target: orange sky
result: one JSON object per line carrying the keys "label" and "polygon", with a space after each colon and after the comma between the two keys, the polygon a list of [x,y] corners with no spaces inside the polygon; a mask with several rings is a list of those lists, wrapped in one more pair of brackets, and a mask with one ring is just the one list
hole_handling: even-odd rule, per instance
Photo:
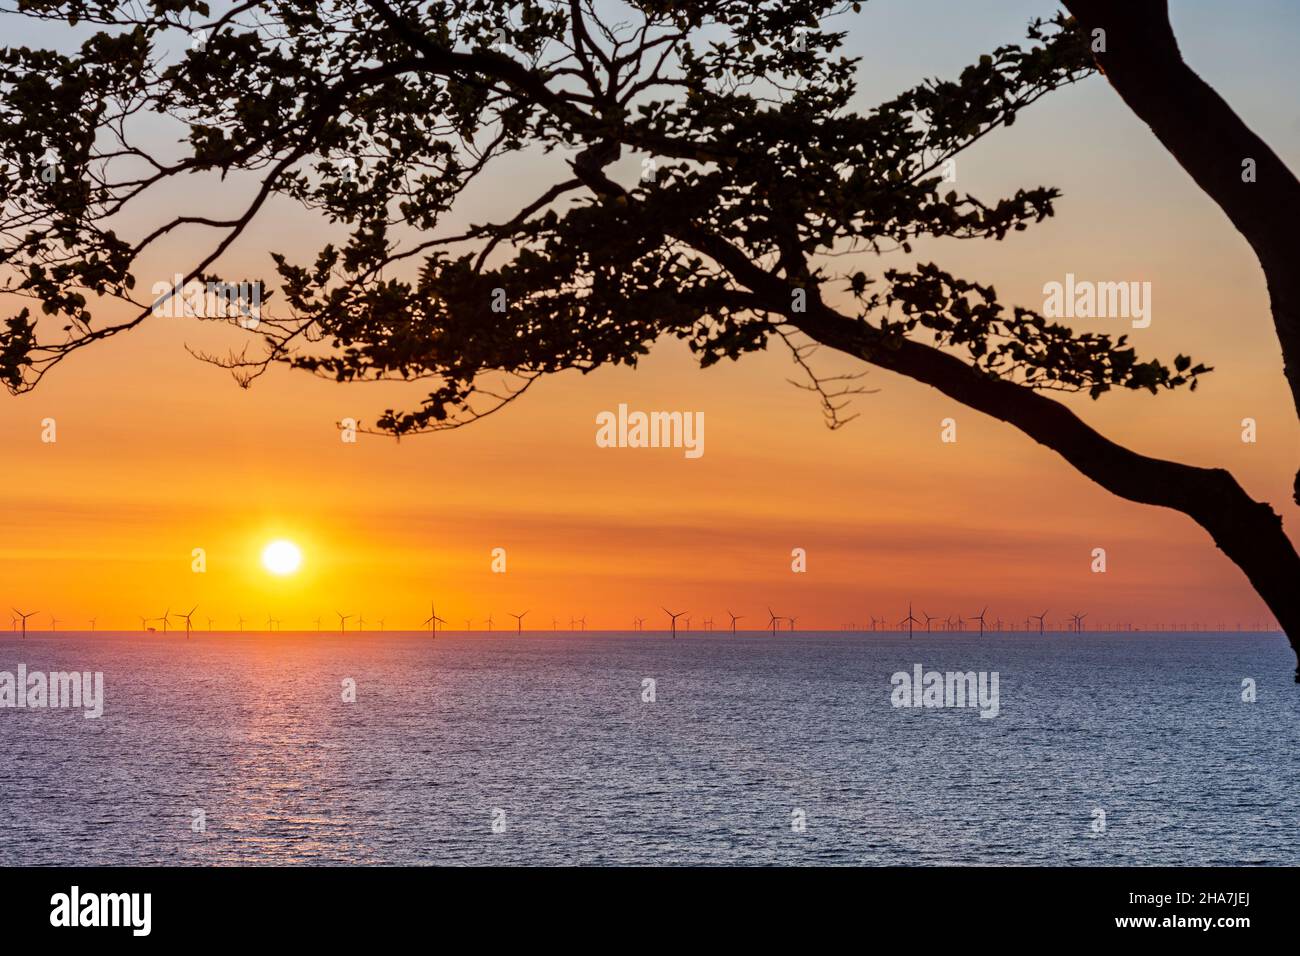
{"label": "orange sky", "polygon": [[[766,604],[812,628],[903,614],[909,598],[936,615],[979,611],[1017,621],[1044,608],[1089,611],[1091,622],[1263,621],[1270,618],[1243,578],[1188,518],[1116,499],[1016,432],[907,380],[873,369],[855,406],[861,417],[837,433],[824,429],[815,400],[785,382],[795,369],[779,350],[700,372],[678,342],[663,342],[639,369],[563,375],[541,383],[510,410],[463,430],[397,442],[369,436],[344,445],[333,423],[348,415],[372,420],[394,393],[386,386],[341,387],[278,369],[244,392],[221,370],[195,362],[182,347],[207,341],[213,330],[180,320],[154,318],[146,328],[75,356],[28,396],[0,399],[0,446],[6,451],[0,510],[0,603],[57,614],[66,627],[139,628],[138,618],[199,604],[195,624],[281,619],[289,630],[337,609],[396,627],[418,626],[431,596],[453,627],[529,608],[532,627],[586,614],[589,628],[626,628],[637,614],[662,627],[660,604],[724,622],[727,606],[759,626]],[[1249,249],[1099,77],[1049,97],[959,161],[958,186],[988,200],[1022,185],[1054,184],[1065,191],[1055,219],[1001,243],[933,243],[905,261],[934,261],[960,276],[994,283],[1004,301],[1041,309],[1043,282],[1078,277],[1153,282],[1154,323],[1131,336],[1145,357],[1187,353],[1216,367],[1196,393],[1070,399],[1089,422],[1137,451],[1230,468],[1251,494],[1274,503],[1293,530],[1300,516],[1286,495],[1300,443],[1259,271]],[[1242,24],[1234,12],[1192,5],[1174,21],[1189,59],[1294,168],[1300,155],[1300,124],[1277,92],[1300,89],[1300,69],[1287,54],[1296,18]],[[866,104],[1021,37],[1027,16],[1051,12],[1051,4],[1007,3],[967,23],[952,15],[934,39],[934,4],[882,3],[855,36]],[[598,449],[594,416],[623,402],[635,409],[704,410],[707,452],[695,461],[674,450]],[[267,248],[311,256],[322,232],[313,216],[284,204],[269,211],[226,262],[265,270]],[[469,199],[463,218],[481,222],[537,189],[553,166],[529,158]],[[306,555],[300,574],[276,579],[259,567],[259,549],[274,536],[296,540]],[[144,287],[188,265],[197,233],[158,253],[138,274]],[[231,200],[190,185],[167,198],[197,212]],[[1109,573],[1089,573],[1091,548],[1107,548]],[[1259,443],[1240,442],[1242,417],[1259,420]],[[792,547],[808,549],[808,574],[790,572]],[[958,420],[958,443],[939,442],[940,419]],[[208,573],[191,573],[191,548],[207,549]],[[507,548],[508,573],[491,573],[492,548]],[[42,444],[40,421],[57,419],[58,443]],[[1115,332],[1115,319],[1076,323],[1076,328]],[[826,353],[821,369],[849,368]]]}

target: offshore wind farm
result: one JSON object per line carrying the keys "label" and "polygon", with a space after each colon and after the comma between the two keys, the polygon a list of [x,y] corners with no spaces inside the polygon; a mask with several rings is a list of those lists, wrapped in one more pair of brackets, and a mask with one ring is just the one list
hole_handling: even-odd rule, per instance
{"label": "offshore wind farm", "polygon": [[[1140,623],[1121,618],[1087,624],[1088,612],[1073,612],[1049,625],[1049,612],[1027,615],[1018,627],[1015,618],[987,620],[988,606],[964,619],[959,615],[933,615],[923,611],[915,617],[909,604],[903,617],[889,627],[884,616],[866,615],[867,624],[818,622],[795,628],[801,616],[779,616],[768,607],[752,616],[756,620],[766,617],[765,626],[748,628],[739,625],[748,615],[736,614],[727,608],[720,613],[728,619],[726,628],[714,628],[712,618],[706,618],[703,628],[690,628],[686,612],[664,611],[666,622],[661,628],[645,626],[649,618],[633,615],[631,628],[605,627],[594,621],[590,633],[611,635],[664,633],[670,636],[714,634],[767,633],[772,637],[795,633],[911,634],[914,628],[933,636],[968,632],[964,624],[971,621],[979,629],[968,631],[983,636],[1022,634],[1082,636],[1095,633],[1280,633],[1277,622],[1266,619],[1229,621],[1180,620]],[[189,612],[166,612],[157,618],[138,617],[138,626],[124,627],[103,626],[92,618],[87,632],[57,629],[60,619],[48,614],[49,628],[31,626],[27,622],[39,612],[12,612],[9,631],[18,635],[102,633],[126,637],[135,634],[170,633],[173,620],[181,622],[181,631],[187,639],[196,633],[192,619],[199,606],[195,605]],[[461,618],[465,625],[462,633],[501,634],[587,633],[586,618],[570,618],[569,628],[560,628],[561,618],[549,616],[550,626],[525,627],[524,619],[531,611],[507,614],[517,623],[513,632],[493,631],[491,613],[480,619],[485,626],[476,630],[473,618]],[[458,629],[447,630],[447,620],[436,613],[436,603],[427,617],[418,622],[413,614],[407,627],[387,628],[387,618],[377,618],[378,630],[370,633],[426,633],[431,639],[441,633],[458,633]],[[228,630],[212,627],[217,618],[208,617],[205,634],[237,633],[264,634],[284,631],[285,620],[268,614],[262,631],[246,631],[244,615],[231,615],[237,626]],[[336,611],[340,634],[365,634],[365,614],[346,614]],[[321,614],[289,625],[291,633],[322,633]]]}

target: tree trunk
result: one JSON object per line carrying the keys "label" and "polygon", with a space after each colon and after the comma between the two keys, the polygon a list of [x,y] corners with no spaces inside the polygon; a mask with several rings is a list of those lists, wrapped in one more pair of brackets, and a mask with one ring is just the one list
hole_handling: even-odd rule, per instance
{"label": "tree trunk", "polygon": [[[1266,277],[1276,331],[1281,344],[1284,372],[1300,415],[1300,269],[1296,265],[1295,229],[1300,220],[1300,181],[1273,151],[1243,123],[1228,104],[1184,62],[1169,20],[1167,0],[1062,0],[1087,33],[1104,29],[1104,50],[1096,53],[1098,66],[1128,106],[1142,119],[1202,190],[1220,206],[1257,255]],[[1243,163],[1254,162],[1253,181],[1245,179]],[[1297,472],[1293,493],[1300,505],[1300,476]]]}

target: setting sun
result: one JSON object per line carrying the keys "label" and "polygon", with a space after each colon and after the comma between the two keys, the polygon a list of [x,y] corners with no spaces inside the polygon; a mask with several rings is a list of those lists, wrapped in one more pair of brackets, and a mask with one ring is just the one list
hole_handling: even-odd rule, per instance
{"label": "setting sun", "polygon": [[265,568],[276,575],[286,575],[295,572],[300,566],[302,557],[300,549],[292,542],[284,540],[277,540],[268,544],[262,553],[262,562]]}

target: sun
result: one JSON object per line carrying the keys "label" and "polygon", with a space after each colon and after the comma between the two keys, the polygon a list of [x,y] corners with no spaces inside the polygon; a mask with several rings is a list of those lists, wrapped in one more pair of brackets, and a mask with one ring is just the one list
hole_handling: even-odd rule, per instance
{"label": "sun", "polygon": [[300,549],[292,542],[281,539],[270,542],[264,549],[261,556],[262,562],[266,569],[276,575],[287,575],[297,571],[301,564],[302,556]]}

